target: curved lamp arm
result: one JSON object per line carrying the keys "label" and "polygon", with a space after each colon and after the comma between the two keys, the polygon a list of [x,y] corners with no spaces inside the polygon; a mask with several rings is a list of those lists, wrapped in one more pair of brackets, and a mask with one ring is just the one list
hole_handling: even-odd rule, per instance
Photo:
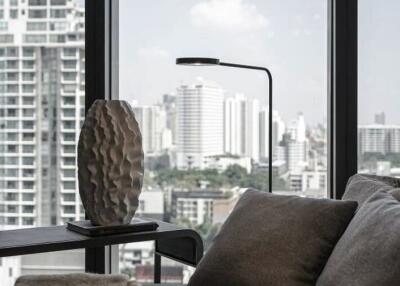
{"label": "curved lamp arm", "polygon": [[268,114],[269,118],[269,128],[268,132],[269,136],[268,140],[269,144],[268,149],[269,162],[268,169],[269,181],[268,179],[269,187],[269,192],[272,192],[272,126],[273,114],[272,116],[273,110],[273,82],[272,75],[269,69],[263,67],[246,65],[230,63],[222,62],[219,59],[213,58],[188,57],[188,58],[176,58],[176,64],[181,65],[199,66],[212,65],[217,65],[238,68],[257,70],[263,71],[267,73],[269,84],[269,92],[268,96],[269,102]]}

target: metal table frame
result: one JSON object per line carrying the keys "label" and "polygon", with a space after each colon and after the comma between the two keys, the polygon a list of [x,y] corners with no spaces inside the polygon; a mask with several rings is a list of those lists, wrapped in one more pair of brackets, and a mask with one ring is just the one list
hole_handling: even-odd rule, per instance
{"label": "metal table frame", "polygon": [[[67,250],[86,248],[86,251],[93,249],[97,249],[112,245],[145,241],[155,241],[154,274],[154,283],[160,283],[161,279],[161,257],[163,256],[190,266],[196,266],[202,257],[203,253],[203,243],[201,238],[198,233],[193,230],[168,223],[157,221],[159,225],[158,230],[144,232],[109,235],[94,237],[89,237],[67,230],[65,226],[40,227],[14,230],[0,231],[0,257],[4,257]],[[105,274],[103,269],[91,266],[91,261],[85,260],[85,271]]]}

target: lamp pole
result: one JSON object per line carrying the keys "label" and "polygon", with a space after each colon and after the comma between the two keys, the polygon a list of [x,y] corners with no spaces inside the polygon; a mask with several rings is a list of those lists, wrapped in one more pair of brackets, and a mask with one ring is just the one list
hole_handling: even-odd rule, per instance
{"label": "lamp pole", "polygon": [[179,65],[203,66],[212,65],[217,65],[229,67],[246,69],[259,70],[266,72],[268,79],[269,85],[268,98],[269,102],[268,111],[268,115],[269,121],[268,126],[268,155],[269,159],[268,166],[268,171],[269,181],[268,179],[269,187],[269,192],[272,192],[272,126],[273,114],[272,116],[273,108],[273,82],[272,75],[269,69],[265,68],[265,67],[246,65],[231,63],[222,62],[218,59],[212,58],[197,58],[191,57],[189,58],[176,58],[176,64]]}

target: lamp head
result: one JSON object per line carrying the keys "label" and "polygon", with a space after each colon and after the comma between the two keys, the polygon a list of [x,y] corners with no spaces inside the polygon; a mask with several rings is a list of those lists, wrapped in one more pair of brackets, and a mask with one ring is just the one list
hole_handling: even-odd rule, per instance
{"label": "lamp head", "polygon": [[187,57],[183,58],[177,58],[176,60],[176,64],[179,65],[183,65],[200,66],[220,65],[220,60],[215,58],[200,58],[190,57]]}

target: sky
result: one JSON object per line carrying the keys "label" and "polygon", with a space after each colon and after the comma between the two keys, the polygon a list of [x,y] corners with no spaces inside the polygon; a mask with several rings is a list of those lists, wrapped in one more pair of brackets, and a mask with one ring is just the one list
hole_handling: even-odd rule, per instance
{"label": "sky", "polygon": [[[227,62],[264,66],[271,70],[274,80],[274,109],[278,110],[285,121],[293,119],[298,112],[303,112],[309,125],[326,122],[327,106],[327,1],[323,0],[150,0],[120,0],[120,21],[119,25],[120,49],[120,99],[131,101],[136,100],[141,104],[153,104],[160,101],[162,94],[175,92],[179,85],[195,82],[197,77],[213,81],[223,87],[227,94],[244,93],[250,98],[258,98],[263,104],[267,105],[267,77],[261,72],[219,67],[184,67],[175,65],[176,57],[193,56],[215,57]],[[400,6],[400,1],[386,0],[384,6],[372,0],[362,0],[359,4],[360,8],[359,57],[359,123],[372,123],[374,113],[385,111],[389,123],[400,123],[398,109],[400,101],[396,67],[400,58],[394,54],[399,50],[400,41],[398,38],[388,39],[387,35],[397,34],[400,20],[397,16]]]}

